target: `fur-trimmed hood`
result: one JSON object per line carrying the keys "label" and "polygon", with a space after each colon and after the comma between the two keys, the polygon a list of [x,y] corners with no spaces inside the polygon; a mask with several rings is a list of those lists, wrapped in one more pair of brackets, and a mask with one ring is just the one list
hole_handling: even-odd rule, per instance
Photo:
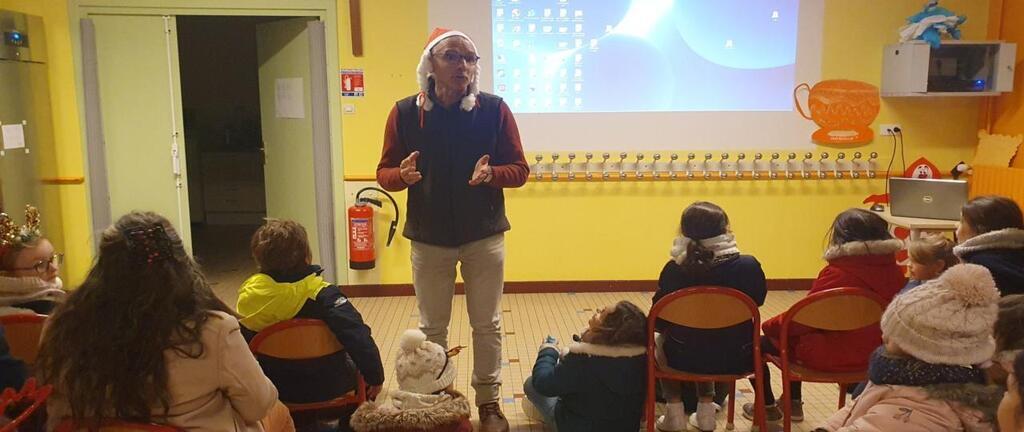
{"label": "fur-trimmed hood", "polygon": [[896,239],[891,239],[887,240],[855,241],[829,247],[824,254],[824,259],[830,261],[839,258],[853,256],[876,255],[884,255],[893,254],[904,247],[903,241]]}
{"label": "fur-trimmed hood", "polygon": [[644,347],[633,345],[604,345],[581,342],[568,344],[562,357],[556,349],[541,349],[533,367],[532,386],[540,394],[556,394],[560,396],[555,416],[560,431],[615,431],[636,430],[643,415],[643,402],[646,395],[646,360]]}
{"label": "fur-trimmed hood", "polygon": [[981,265],[987,268],[991,273],[999,290],[1002,295],[1024,294],[1024,230],[1012,228],[993,231],[968,239],[954,248],[954,254],[963,262]]}
{"label": "fur-trimmed hood", "polygon": [[996,249],[1024,249],[1024,230],[1015,228],[1009,228],[1005,229],[993,231],[979,235],[964,241],[953,249],[955,255],[959,258],[963,259],[965,255],[980,251]]}
{"label": "fur-trimmed hood", "polygon": [[386,400],[368,401],[360,406],[351,417],[350,425],[356,432],[385,431],[397,430],[408,431],[433,431],[457,424],[470,418],[470,404],[464,395],[443,393],[438,395],[427,395],[396,391]]}
{"label": "fur-trimmed hood", "polygon": [[590,356],[616,358],[623,358],[640,356],[645,355],[647,347],[631,345],[620,345],[616,346],[595,344],[583,342],[574,342],[567,347],[563,354],[578,354]]}
{"label": "fur-trimmed hood", "polygon": [[[1004,393],[1004,389],[994,385],[987,385],[974,383],[956,384],[951,383],[934,385],[923,387],[931,398],[952,403],[961,415],[961,418],[968,417],[975,417],[981,423],[994,423],[996,419],[996,414]],[[978,413],[961,413],[966,410],[974,410]],[[980,413],[980,418],[976,415]]]}

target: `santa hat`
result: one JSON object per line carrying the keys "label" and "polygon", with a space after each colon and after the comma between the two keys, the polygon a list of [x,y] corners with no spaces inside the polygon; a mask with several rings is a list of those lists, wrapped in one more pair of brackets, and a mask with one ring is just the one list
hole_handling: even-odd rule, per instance
{"label": "santa hat", "polygon": [[[416,100],[417,104],[422,110],[429,111],[433,108],[433,103],[428,96],[430,88],[430,78],[433,74],[432,65],[430,61],[431,50],[443,40],[450,37],[461,37],[466,39],[476,51],[476,46],[467,35],[459,31],[439,27],[433,30],[423,51],[417,70],[417,76],[420,92]],[[473,66],[473,78],[470,83],[468,93],[461,101],[460,108],[465,111],[470,111],[476,106],[476,98],[479,91],[480,63]]]}
{"label": "santa hat", "polygon": [[430,394],[443,390],[453,383],[456,375],[456,370],[454,362],[440,345],[426,340],[425,334],[416,329],[409,329],[400,337],[400,349],[395,362],[397,380],[400,390],[411,393]]}

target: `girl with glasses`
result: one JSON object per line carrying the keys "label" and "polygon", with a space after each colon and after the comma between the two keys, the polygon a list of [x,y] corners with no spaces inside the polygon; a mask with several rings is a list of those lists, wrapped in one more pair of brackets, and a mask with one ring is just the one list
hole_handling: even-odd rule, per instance
{"label": "girl with glasses", "polygon": [[66,295],[61,280],[58,276],[59,268],[63,261],[63,255],[55,252],[53,244],[42,235],[38,210],[30,206],[26,206],[24,225],[18,225],[6,213],[0,213],[0,315],[21,314],[29,313],[48,314],[53,310],[56,304],[62,301]]}

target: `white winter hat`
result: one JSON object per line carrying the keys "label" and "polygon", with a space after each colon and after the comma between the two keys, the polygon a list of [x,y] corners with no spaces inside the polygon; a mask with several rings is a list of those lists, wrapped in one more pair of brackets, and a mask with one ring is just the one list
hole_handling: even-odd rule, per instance
{"label": "white winter hat", "polygon": [[426,340],[426,335],[419,330],[411,329],[405,331],[400,340],[400,348],[396,361],[396,374],[400,390],[412,393],[427,394],[435,393],[448,387],[454,382],[456,371],[454,363],[449,357],[444,348],[437,344]]}
{"label": "white winter hat", "polygon": [[985,267],[973,264],[959,264],[948,269],[939,277],[896,297],[890,304],[884,313],[880,323],[884,338],[896,344],[910,355],[928,363],[954,365],[974,365],[990,360],[995,350],[995,344],[992,334],[997,317],[999,294],[991,274]]}
{"label": "white winter hat", "polygon": [[[416,101],[417,105],[427,112],[433,108],[433,103],[428,96],[430,88],[430,78],[433,73],[432,66],[430,59],[432,49],[443,40],[450,37],[461,37],[466,39],[476,51],[476,45],[467,35],[459,31],[438,27],[431,32],[417,68],[417,78],[420,90]],[[476,106],[476,99],[479,92],[480,66],[479,61],[474,67],[474,75],[469,87],[468,94],[461,100],[460,107],[463,111],[470,111]]]}

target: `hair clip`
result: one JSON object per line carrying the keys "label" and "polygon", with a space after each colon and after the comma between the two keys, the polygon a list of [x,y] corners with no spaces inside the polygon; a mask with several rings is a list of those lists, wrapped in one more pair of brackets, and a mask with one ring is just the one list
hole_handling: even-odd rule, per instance
{"label": "hair clip", "polygon": [[171,241],[164,228],[161,224],[155,224],[147,227],[135,227],[122,230],[122,233],[126,240],[127,246],[131,254],[140,260],[150,264],[160,260],[170,259],[172,255]]}

